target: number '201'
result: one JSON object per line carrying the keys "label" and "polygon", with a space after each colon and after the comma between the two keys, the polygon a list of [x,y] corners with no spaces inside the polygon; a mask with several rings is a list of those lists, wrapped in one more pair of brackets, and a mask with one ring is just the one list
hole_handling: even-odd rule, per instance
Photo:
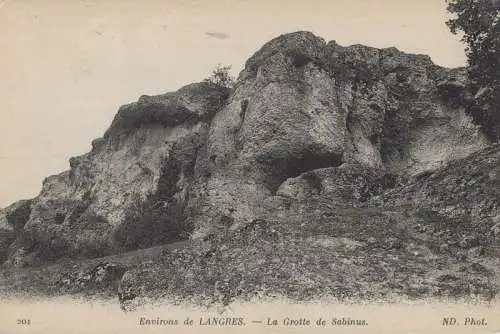
{"label": "number '201'", "polygon": [[17,319],[17,324],[20,325],[29,325],[31,324],[31,320],[29,319]]}

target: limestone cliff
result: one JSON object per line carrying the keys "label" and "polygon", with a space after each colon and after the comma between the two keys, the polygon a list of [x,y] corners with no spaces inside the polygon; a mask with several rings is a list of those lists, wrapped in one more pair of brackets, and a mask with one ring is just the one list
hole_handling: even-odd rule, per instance
{"label": "limestone cliff", "polygon": [[[28,215],[24,215],[25,221],[15,223],[18,227],[17,238],[10,247],[7,264],[17,266],[38,264],[64,257],[96,257],[112,253],[185,238],[181,224],[183,207],[189,193],[189,185],[192,179],[197,152],[204,143],[210,119],[227,97],[227,89],[206,83],[188,85],[176,92],[152,97],[143,95],[138,102],[122,106],[104,137],[92,141],[92,150],[88,154],[70,159],[70,170],[45,179],[41,193],[30,202]],[[145,215],[153,211],[160,217],[153,221]],[[5,225],[13,224],[7,216]]]}
{"label": "limestone cliff", "polygon": [[94,140],[90,153],[71,159],[69,171],[46,178],[39,196],[23,204],[23,212],[14,219],[10,213],[14,208],[4,210],[0,222],[0,259],[8,267],[39,265],[62,258],[92,258],[189,239],[205,239],[222,230],[234,233],[263,219],[279,218],[285,208],[297,205],[296,219],[309,220],[315,206],[300,204],[301,199],[319,198],[332,204],[357,206],[380,194],[384,189],[393,187],[487,147],[489,143],[465,114],[462,106],[465,95],[465,69],[448,69],[435,65],[428,56],[408,54],[394,48],[380,49],[359,45],[343,47],[333,41],[328,42],[308,32],[298,32],[280,36],[267,43],[248,60],[234,87],[230,89],[206,82],[188,85],[175,92],[156,96],[143,96],[136,102],[121,107],[104,137]]}

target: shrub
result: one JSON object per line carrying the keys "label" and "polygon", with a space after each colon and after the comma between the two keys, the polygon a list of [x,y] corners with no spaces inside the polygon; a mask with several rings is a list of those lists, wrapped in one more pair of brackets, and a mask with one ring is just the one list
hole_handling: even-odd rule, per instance
{"label": "shrub", "polygon": [[235,79],[234,78],[230,73],[231,65],[221,66],[223,65],[218,64],[216,68],[214,69],[209,77],[204,80],[205,82],[209,82],[228,88],[233,88],[235,83]]}
{"label": "shrub", "polygon": [[183,211],[184,207],[183,203],[178,203],[174,200],[167,204],[166,202],[154,195],[149,195],[145,200],[136,195],[133,204],[128,210],[124,223],[114,232],[114,243],[117,248],[128,251],[131,250],[151,247],[157,245],[170,243],[184,240],[188,234],[188,228],[184,221]]}

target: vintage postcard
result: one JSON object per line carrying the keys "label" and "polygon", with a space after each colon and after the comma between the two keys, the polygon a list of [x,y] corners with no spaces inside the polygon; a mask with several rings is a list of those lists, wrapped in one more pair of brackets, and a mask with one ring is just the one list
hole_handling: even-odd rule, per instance
{"label": "vintage postcard", "polygon": [[500,0],[163,0],[0,0],[0,333],[328,333],[500,333]]}

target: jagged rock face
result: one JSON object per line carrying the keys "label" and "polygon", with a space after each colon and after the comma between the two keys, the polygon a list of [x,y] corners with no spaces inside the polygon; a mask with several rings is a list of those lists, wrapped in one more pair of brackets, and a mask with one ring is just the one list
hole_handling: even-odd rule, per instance
{"label": "jagged rock face", "polygon": [[464,94],[465,71],[461,69],[451,70],[441,68],[433,64],[428,56],[405,54],[393,48],[380,50],[358,45],[346,49],[331,42],[327,45],[331,56],[327,60],[327,68],[343,90],[341,96],[347,97],[345,102],[349,111],[347,125],[348,133],[345,155],[345,161],[353,161],[377,168],[384,168],[389,172],[400,172],[416,174],[451,159],[462,157],[473,151],[486,146],[486,140],[480,135],[459,106]]}
{"label": "jagged rock face", "polygon": [[227,89],[206,83],[187,86],[177,92],[154,97],[142,96],[138,102],[121,107],[111,126],[103,137],[94,141],[92,151],[82,156],[70,159],[71,170],[45,179],[41,193],[31,204],[31,214],[25,222],[23,231],[10,248],[9,265],[21,266],[71,256],[95,257],[126,249],[151,246],[156,243],[179,239],[183,227],[175,225],[179,222],[168,222],[173,218],[179,220],[192,178],[197,151],[204,143],[208,127],[207,122],[227,96]]}
{"label": "jagged rock face", "polygon": [[[301,174],[323,168],[334,170],[344,163],[363,166],[369,175],[386,173],[414,175],[470,153],[487,145],[487,141],[475,128],[460,106],[464,93],[465,73],[463,69],[450,70],[434,65],[427,56],[405,54],[394,48],[381,50],[359,45],[344,48],[333,42],[328,43],[310,33],[301,32],[282,36],[271,41],[249,59],[226,106],[214,117],[207,140],[205,159],[199,163],[200,175],[209,175],[201,195],[204,205],[199,207],[199,197],[189,202],[193,210],[189,217],[199,226],[198,232],[202,234],[221,219],[235,228],[265,214],[266,201],[277,192],[282,195],[285,188],[296,188],[289,194],[304,195],[310,192],[308,182],[294,182],[296,177],[303,181]],[[340,184],[337,173],[324,173],[319,178],[322,183]],[[362,187],[370,188],[368,178]]]}
{"label": "jagged rock face", "polygon": [[29,217],[31,210],[31,200],[21,200],[0,211],[0,263],[4,262],[7,258],[9,246],[21,232],[25,224]]}
{"label": "jagged rock face", "polygon": [[356,203],[366,201],[376,187],[387,180],[384,176],[409,177],[467,155],[489,145],[460,107],[465,93],[465,73],[463,69],[445,69],[433,64],[428,56],[406,54],[394,48],[377,49],[359,45],[343,47],[304,31],[281,36],[267,43],[248,60],[232,91],[207,83],[189,85],[176,92],[153,97],[143,96],[138,102],[123,106],[103,138],[94,141],[92,152],[70,160],[71,170],[47,179],[39,196],[33,200],[31,214],[22,231],[10,247],[8,261],[12,265],[32,264],[67,256],[93,256],[178,240],[184,232],[190,233],[192,238],[203,237],[220,227],[235,230],[262,217],[269,217],[294,201],[298,202],[311,196],[323,196],[334,203]]}
{"label": "jagged rock face", "polygon": [[8,248],[15,238],[15,234],[13,228],[8,224],[7,220],[3,214],[1,217],[0,215],[0,261],[2,262],[6,260]]}
{"label": "jagged rock face", "polygon": [[[460,164],[451,163],[445,168],[425,172],[417,176],[412,184],[399,191],[390,191],[381,196],[372,198],[373,205],[404,205],[410,203],[432,213],[439,222],[439,216],[449,219],[455,219],[461,221],[467,221],[477,226],[499,226],[500,218],[500,146],[496,145],[475,153],[462,160]],[[484,237],[491,233],[487,232]]]}

